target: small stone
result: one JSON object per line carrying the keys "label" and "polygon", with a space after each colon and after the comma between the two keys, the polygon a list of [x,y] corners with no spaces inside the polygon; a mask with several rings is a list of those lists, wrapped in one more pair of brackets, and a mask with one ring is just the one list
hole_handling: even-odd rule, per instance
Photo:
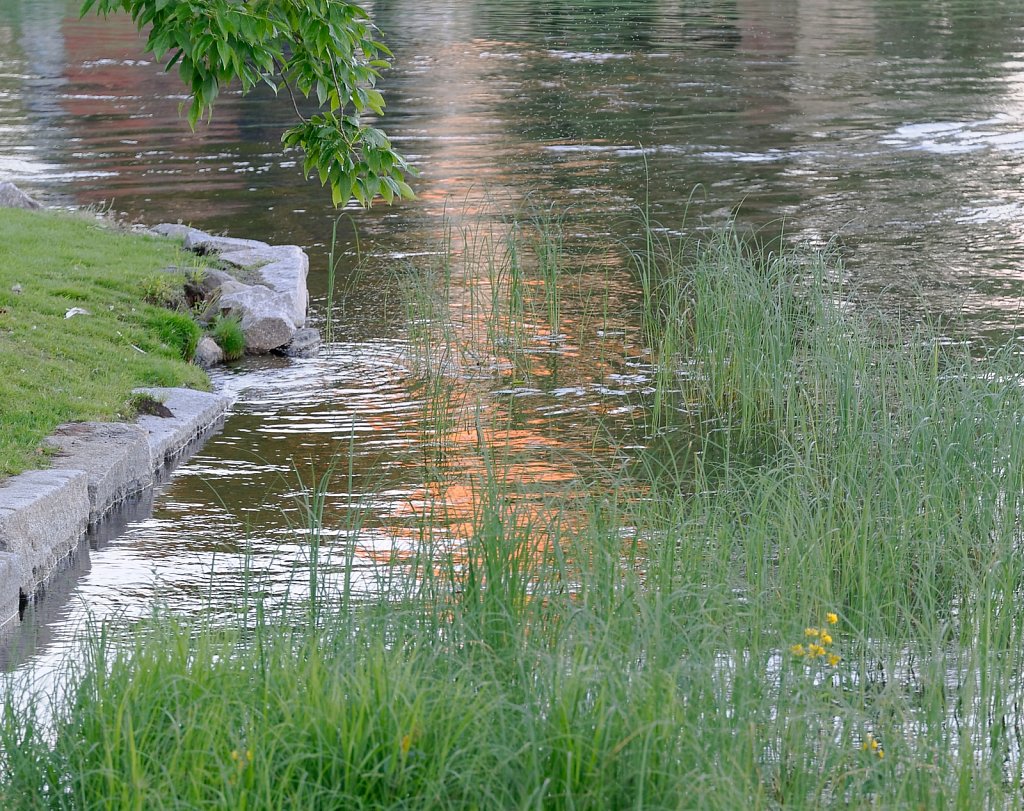
{"label": "small stone", "polygon": [[319,331],[313,328],[304,328],[296,331],[290,342],[278,351],[287,357],[302,358],[316,357],[321,345],[321,337]]}
{"label": "small stone", "polygon": [[11,182],[0,182],[0,207],[9,208],[32,209],[41,209],[42,205],[24,192]]}
{"label": "small stone", "polygon": [[224,358],[224,353],[220,346],[209,336],[205,336],[199,341],[192,361],[206,370],[223,362]]}
{"label": "small stone", "polygon": [[17,283],[11,286],[11,291],[16,294],[21,294],[23,290],[22,285]]}

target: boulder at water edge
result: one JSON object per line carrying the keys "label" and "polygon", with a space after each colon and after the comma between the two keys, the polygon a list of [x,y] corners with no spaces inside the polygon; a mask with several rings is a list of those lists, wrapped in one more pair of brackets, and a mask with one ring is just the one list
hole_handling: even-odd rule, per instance
{"label": "boulder at water edge", "polygon": [[218,237],[182,225],[162,224],[151,229],[153,233],[184,239],[186,248],[200,254],[217,254],[225,266],[245,272],[244,281],[222,271],[209,271],[203,285],[204,289],[216,302],[212,312],[239,317],[245,340],[247,353],[262,354],[290,345],[295,335],[305,324],[308,296],[306,282],[308,271],[308,256],[297,246],[273,246],[254,240]]}
{"label": "boulder at water edge", "polygon": [[0,207],[10,208],[31,209],[41,209],[42,205],[21,190],[14,184],[8,181],[0,182]]}

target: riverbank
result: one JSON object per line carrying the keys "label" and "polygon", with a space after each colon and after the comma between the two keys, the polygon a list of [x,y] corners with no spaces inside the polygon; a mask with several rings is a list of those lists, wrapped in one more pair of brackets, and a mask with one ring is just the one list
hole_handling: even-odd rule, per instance
{"label": "riverbank", "polygon": [[0,412],[3,416],[0,446],[0,626],[16,616],[78,545],[88,527],[96,527],[109,511],[153,486],[187,447],[221,423],[231,399],[201,390],[210,387],[205,373],[188,362],[202,332],[190,314],[156,306],[154,292],[169,288],[167,268],[188,263],[196,279],[206,272],[203,261],[168,240],[123,232],[110,223],[78,215],[0,208],[0,239],[6,248],[0,271]]}
{"label": "riverbank", "polygon": [[132,391],[140,386],[179,387],[210,390],[205,372],[185,359],[192,334],[183,323],[183,316],[146,301],[147,291],[156,289],[164,267],[173,266],[203,267],[200,259],[170,240],[127,233],[88,216],[0,208],[0,243],[5,247],[0,262],[0,432],[0,478],[45,465],[48,452],[41,442],[62,423],[87,421],[122,422],[134,419],[140,402]]}
{"label": "riverbank", "polygon": [[304,493],[306,564],[287,596],[253,569],[230,622],[188,621],[161,612],[121,633],[95,628],[80,658],[70,657],[54,707],[7,709],[0,724],[0,798],[10,808],[505,808],[586,809],[629,808],[1016,807],[1024,770],[1014,731],[1024,699],[1020,519],[1024,481],[1024,396],[1020,358],[1009,349],[977,357],[961,344],[860,314],[828,280],[843,275],[814,257],[759,255],[727,233],[688,247],[640,254],[636,271],[646,280],[643,319],[660,367],[658,409],[647,411],[650,446],[613,474],[576,480],[539,498],[521,479],[515,450],[477,432],[480,466],[431,467],[437,494],[449,486],[474,494],[470,507],[450,516],[443,498],[426,499],[407,520],[393,554],[374,536],[380,589],[368,592],[350,577],[363,540],[363,515],[354,508],[343,523],[323,515],[326,494],[342,486],[326,477]]}
{"label": "riverbank", "polygon": [[[209,379],[195,364],[209,366],[245,353],[311,357],[319,349],[319,332],[306,326],[308,257],[299,246],[273,246],[258,241],[216,236],[179,224],[161,224],[148,231],[127,233],[112,223],[80,215],[48,215],[9,183],[4,186],[29,211],[0,209],[0,236],[10,250],[0,271],[0,285],[8,290],[0,315],[8,317],[3,358],[18,367],[0,398],[8,444],[0,448],[10,459],[6,471],[0,467],[0,626],[16,614],[76,547],[87,527],[94,529],[109,511],[155,485],[189,446],[221,424],[231,400],[227,397],[169,383],[185,383],[208,389]],[[3,475],[34,464],[43,469]]]}

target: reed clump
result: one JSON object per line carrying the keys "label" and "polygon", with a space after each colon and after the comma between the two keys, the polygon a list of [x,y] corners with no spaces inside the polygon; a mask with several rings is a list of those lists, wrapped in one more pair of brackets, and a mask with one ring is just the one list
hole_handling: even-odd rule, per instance
{"label": "reed clump", "polygon": [[[0,805],[6,808],[406,808],[429,809],[1013,808],[1021,803],[1024,628],[1021,527],[1024,462],[1022,363],[1010,348],[977,354],[920,329],[888,325],[847,305],[826,260],[753,251],[729,231],[695,246],[644,255],[646,332],[659,348],[661,399],[651,427],[672,442],[679,415],[698,415],[704,430],[671,464],[642,453],[627,471],[545,495],[542,509],[522,495],[503,450],[479,442],[483,465],[470,474],[474,507],[457,542],[431,531],[448,517],[423,509],[418,546],[379,595],[355,594],[345,573],[359,529],[332,533],[312,507],[309,592],[271,607],[254,596],[231,626],[158,614],[122,636],[95,629],[68,667],[65,695],[42,715],[9,701],[0,723]],[[347,562],[336,580],[318,576],[325,549]],[[321,478],[307,498],[316,507],[330,481]]]}

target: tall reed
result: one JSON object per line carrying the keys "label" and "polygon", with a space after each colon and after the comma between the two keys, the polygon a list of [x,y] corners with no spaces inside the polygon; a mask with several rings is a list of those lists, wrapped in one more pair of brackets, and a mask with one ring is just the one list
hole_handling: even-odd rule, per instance
{"label": "tall reed", "polygon": [[[418,512],[420,545],[380,593],[358,596],[311,572],[309,612],[257,611],[235,627],[187,621],[160,612],[122,637],[99,628],[83,641],[84,658],[68,662],[67,693],[46,715],[8,703],[0,725],[0,803],[6,808],[302,808],[533,809],[1016,808],[1022,803],[1021,707],[1024,703],[1024,590],[1021,515],[1024,486],[1024,400],[1020,359],[1010,348],[976,355],[921,328],[887,324],[848,305],[824,260],[763,254],[727,232],[652,258],[651,315],[676,334],[660,359],[675,405],[662,409],[660,438],[671,458],[642,453],[625,473],[577,479],[538,497],[517,481],[511,452],[478,433],[479,470],[459,472],[475,496],[466,529],[457,539],[435,531],[450,519],[440,502]],[[310,536],[324,544],[326,516],[318,505],[328,482],[321,477],[308,492]],[[669,415],[685,412],[705,428],[697,435],[672,425]],[[308,564],[324,569],[323,546]]]}

